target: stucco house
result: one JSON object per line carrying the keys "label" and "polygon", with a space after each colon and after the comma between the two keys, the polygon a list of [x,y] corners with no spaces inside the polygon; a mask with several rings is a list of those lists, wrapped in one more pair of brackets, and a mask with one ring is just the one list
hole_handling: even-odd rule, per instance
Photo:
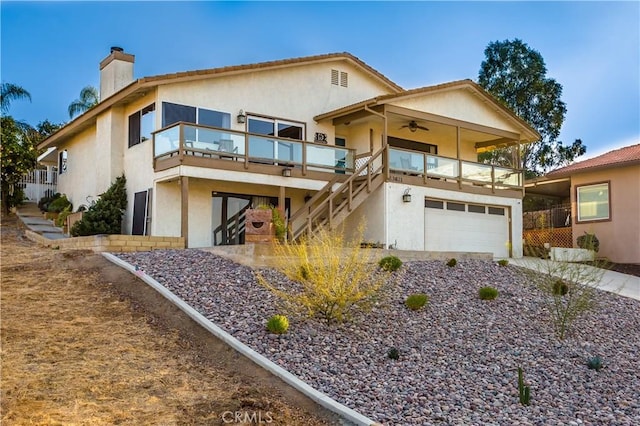
{"label": "stucco house", "polygon": [[410,90],[406,90],[349,53],[338,53],[146,77],[133,79],[134,56],[115,47],[101,63],[100,103],[42,142],[40,147],[49,149],[42,162],[58,165],[58,192],[65,193],[76,206],[101,193],[122,173],[126,174],[129,202],[123,225],[123,233],[185,237],[189,248],[244,243],[244,213],[248,207],[268,204],[280,206],[288,218],[293,239],[319,224],[342,225],[348,230],[366,221],[365,240],[403,250],[490,252],[499,257],[522,256],[522,199],[524,190],[521,170],[478,163],[478,152],[538,140],[539,134],[470,79]]}
{"label": "stucco house", "polygon": [[614,150],[587,160],[581,161],[548,173],[546,176],[526,182],[526,193],[571,202],[571,216],[570,221],[573,247],[577,247],[577,238],[586,233],[595,234],[599,241],[598,257],[604,257],[616,263],[640,263],[640,144]]}

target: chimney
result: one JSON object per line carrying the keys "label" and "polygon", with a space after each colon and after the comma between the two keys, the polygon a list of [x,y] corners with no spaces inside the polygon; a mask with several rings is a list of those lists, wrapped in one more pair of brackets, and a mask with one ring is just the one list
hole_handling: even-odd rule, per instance
{"label": "chimney", "polygon": [[133,82],[133,68],[135,56],[124,52],[121,47],[111,47],[110,54],[100,62],[100,100],[102,101],[123,88]]}

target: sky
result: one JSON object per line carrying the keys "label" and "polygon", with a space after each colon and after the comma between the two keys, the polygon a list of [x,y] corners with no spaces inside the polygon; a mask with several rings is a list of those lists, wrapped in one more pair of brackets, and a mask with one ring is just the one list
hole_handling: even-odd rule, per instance
{"label": "sky", "polygon": [[488,42],[519,38],[542,55],[546,63],[548,76],[562,85],[567,112],[559,139],[568,145],[579,137],[587,147],[587,158],[624,146],[640,143],[640,2],[384,2],[94,2],[12,2],[3,0],[0,4],[1,41],[0,72],[2,82],[17,84],[30,91],[32,102],[18,101],[11,104],[10,115],[34,125],[45,119],[58,123],[68,121],[68,106],[88,84],[99,88],[99,62],[107,56],[111,46],[119,46],[135,56],[134,78],[175,72],[242,64],[345,51],[356,56],[405,89],[409,89],[468,78],[476,81]]}

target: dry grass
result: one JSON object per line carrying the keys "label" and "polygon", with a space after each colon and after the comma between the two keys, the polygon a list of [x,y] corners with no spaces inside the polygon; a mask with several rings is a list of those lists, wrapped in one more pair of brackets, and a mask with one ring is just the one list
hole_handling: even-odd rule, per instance
{"label": "dry grass", "polygon": [[270,411],[275,424],[326,424],[322,421],[309,418],[311,414],[282,400],[278,392],[268,388],[253,386],[250,380],[241,380],[233,364],[216,368],[194,355],[191,343],[170,329],[159,330],[148,315],[135,311],[129,301],[108,290],[109,283],[101,282],[100,270],[79,270],[69,266],[81,258],[97,256],[80,252],[64,252],[38,247],[23,239],[12,218],[4,218],[2,225],[2,266],[1,318],[2,394],[0,419],[3,425],[75,425],[150,424],[163,425],[186,424],[223,424],[221,414],[225,411]]}

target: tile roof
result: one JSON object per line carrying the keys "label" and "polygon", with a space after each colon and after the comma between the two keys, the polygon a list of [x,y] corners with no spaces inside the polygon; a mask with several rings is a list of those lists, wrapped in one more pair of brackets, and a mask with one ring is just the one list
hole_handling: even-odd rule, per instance
{"label": "tile roof", "polygon": [[556,177],[589,171],[593,169],[598,169],[612,167],[618,167],[624,165],[640,164],[640,144],[636,144],[611,151],[593,158],[575,163],[548,173],[547,177]]}

